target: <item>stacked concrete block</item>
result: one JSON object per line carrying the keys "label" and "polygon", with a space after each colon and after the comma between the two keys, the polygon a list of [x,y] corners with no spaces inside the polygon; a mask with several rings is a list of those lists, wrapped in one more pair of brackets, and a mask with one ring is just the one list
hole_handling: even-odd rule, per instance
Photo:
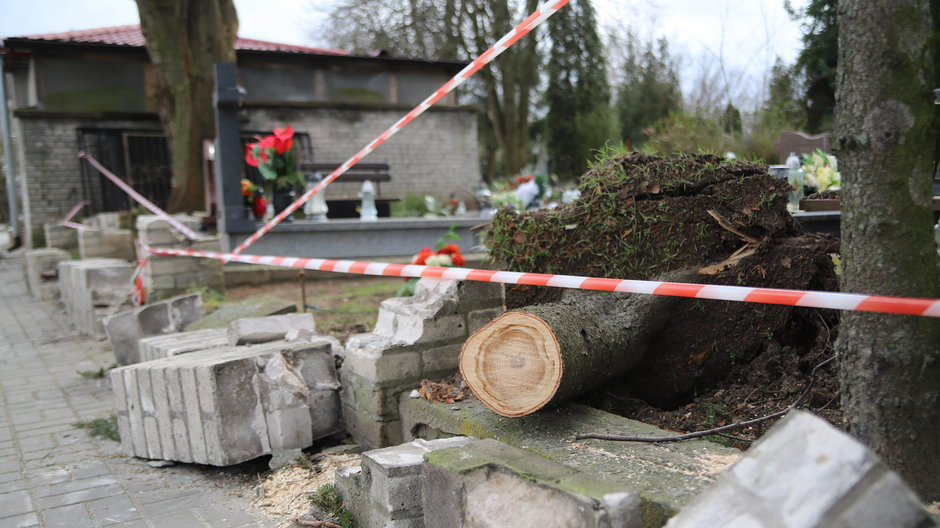
{"label": "stacked concrete block", "polygon": [[462,282],[423,279],[417,283],[414,297],[387,299],[381,303],[375,332],[351,336],[347,342],[341,375],[343,384],[343,415],[350,433],[365,447],[374,448],[398,444],[402,442],[401,422],[398,409],[398,397],[402,392],[412,390],[424,379],[440,378],[456,371],[460,348],[469,334],[505,310],[503,285],[468,281]]}
{"label": "stacked concrete block", "polygon": [[233,346],[238,345],[260,343],[283,339],[289,339],[297,335],[301,332],[316,333],[314,315],[309,313],[290,314],[239,319],[231,323],[228,330],[229,344]]}
{"label": "stacked concrete block", "polygon": [[543,458],[538,455],[497,441],[457,437],[430,441],[416,440],[410,443],[364,453],[361,467],[338,471],[336,481],[344,501],[361,526],[368,528],[391,527],[449,527],[500,528],[508,526],[611,528],[637,528],[642,526],[641,501],[621,484]]}
{"label": "stacked concrete block", "polygon": [[117,364],[121,366],[142,361],[139,350],[139,341],[145,337],[179,332],[204,315],[203,302],[200,294],[195,293],[176,297],[112,315],[103,320],[103,326],[112,348]]}
{"label": "stacked concrete block", "polygon": [[[189,257],[150,256],[144,275],[145,286],[152,297],[162,299],[184,292],[191,287],[204,287],[223,292],[222,262],[214,259]],[[155,216],[138,216],[136,225],[141,243],[153,248],[170,248],[191,249],[218,252],[222,249],[219,237],[209,237],[197,240],[191,240],[182,235],[165,220]],[[194,217],[180,215],[175,218],[194,231],[199,226],[199,220]]]}
{"label": "stacked concrete block", "polygon": [[687,528],[707,526],[734,526],[788,528],[918,528],[936,525],[910,489],[867,448],[821,419],[802,411],[792,411],[789,416],[774,427],[733,466],[722,474],[717,481],[670,521],[667,528]]}
{"label": "stacked concrete block", "polygon": [[69,250],[78,248],[78,234],[75,228],[65,226],[58,223],[45,223],[43,226],[46,246],[50,248],[56,248]]}
{"label": "stacked concrete block", "polygon": [[260,345],[205,350],[113,369],[110,375],[115,396],[122,447],[125,454],[139,457],[224,466],[240,463],[264,455],[309,447],[314,440],[341,431],[338,391],[331,341],[325,339],[304,343],[277,342]]}
{"label": "stacked concrete block", "polygon": [[91,228],[107,231],[111,231],[120,229],[120,217],[121,213],[117,212],[101,212],[87,217],[82,223]]}
{"label": "stacked concrete block", "polygon": [[227,330],[223,328],[214,328],[142,338],[138,344],[138,350],[141,362],[165,358],[187,353],[216,348],[229,347],[229,339]]}
{"label": "stacked concrete block", "polygon": [[131,306],[130,298],[132,291],[131,278],[134,268],[130,263],[117,259],[88,259],[80,260],[60,261],[58,265],[59,281],[61,297],[71,322],[80,333],[97,338],[104,338],[103,319]]}
{"label": "stacked concrete block", "polygon": [[422,496],[422,471],[425,455],[431,452],[443,449],[459,448],[467,445],[474,440],[465,436],[431,441],[419,440],[392,447],[369,451],[363,454],[360,466],[336,471],[336,484],[347,508],[351,511],[362,528],[377,528],[394,527],[399,528],[424,526]]}
{"label": "stacked concrete block", "polygon": [[59,297],[58,275],[58,265],[60,261],[70,260],[70,254],[59,249],[49,248],[31,250],[25,251],[24,268],[28,289],[33,298],[41,300],[53,300]]}
{"label": "stacked concrete block", "polygon": [[108,230],[102,229],[88,228],[78,230],[77,233],[79,254],[82,259],[99,258],[114,258],[129,261],[136,260],[136,253],[133,241],[133,234],[130,230],[118,229]]}

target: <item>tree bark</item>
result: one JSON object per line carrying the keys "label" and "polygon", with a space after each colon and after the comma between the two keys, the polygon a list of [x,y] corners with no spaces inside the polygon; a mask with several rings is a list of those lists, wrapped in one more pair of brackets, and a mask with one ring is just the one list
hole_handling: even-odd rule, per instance
{"label": "tree bark", "polygon": [[[888,2],[865,0],[842,0],[839,4],[839,50],[837,139],[843,180],[842,211],[843,291],[938,298],[938,275],[936,250],[931,238],[931,155],[939,129],[931,91],[939,86],[932,40],[938,37],[931,9],[938,9],[932,0],[899,0]],[[940,444],[936,432],[940,417],[940,321],[930,318],[850,312],[843,315],[837,347],[841,360],[842,405],[852,434],[874,450],[926,500],[940,499]]]}
{"label": "tree bark", "polygon": [[649,343],[667,321],[678,298],[644,295],[601,294],[578,292],[556,303],[538,305],[504,313],[471,335],[462,348],[459,360],[460,372],[473,393],[492,410],[503,416],[516,417],[528,415],[545,406],[563,401],[623,374],[642,360]]}
{"label": "tree bark", "polygon": [[214,137],[213,78],[213,64],[219,62],[236,62],[234,46],[238,24],[236,12],[232,0],[136,0],[147,48],[154,70],[154,102],[169,145],[172,162],[173,182],[168,208],[169,212],[187,212],[202,208],[204,201],[204,190],[202,168],[202,141]]}

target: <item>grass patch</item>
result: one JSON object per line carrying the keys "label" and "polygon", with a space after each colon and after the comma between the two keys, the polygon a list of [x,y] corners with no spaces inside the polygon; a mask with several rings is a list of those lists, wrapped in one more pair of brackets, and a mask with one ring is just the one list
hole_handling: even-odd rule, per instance
{"label": "grass patch", "polygon": [[313,494],[310,498],[312,504],[334,519],[337,519],[337,524],[345,528],[356,528],[357,525],[351,514],[345,507],[343,503],[342,498],[334,484],[327,484],[322,487]]}
{"label": "grass patch", "polygon": [[90,420],[83,420],[70,424],[74,427],[87,430],[88,434],[93,437],[103,437],[112,440],[116,442],[120,442],[120,437],[117,424],[117,417],[115,413],[105,418],[98,418]]}
{"label": "grass patch", "polygon": [[186,293],[196,293],[200,294],[202,299],[204,308],[206,313],[210,313],[216,309],[222,304],[230,300],[222,293],[216,290],[203,286],[192,286],[186,289]]}
{"label": "grass patch", "polygon": [[102,367],[98,370],[78,371],[77,372],[80,376],[86,379],[103,379],[106,375],[109,370],[116,368],[117,364],[113,364],[107,367]]}

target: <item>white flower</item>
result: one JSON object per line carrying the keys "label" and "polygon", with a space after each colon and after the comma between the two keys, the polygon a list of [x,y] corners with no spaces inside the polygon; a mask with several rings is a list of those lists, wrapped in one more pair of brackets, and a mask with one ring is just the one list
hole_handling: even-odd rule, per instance
{"label": "white flower", "polygon": [[446,254],[439,254],[427,258],[426,263],[427,266],[436,266],[443,267],[452,266],[453,262],[451,256]]}

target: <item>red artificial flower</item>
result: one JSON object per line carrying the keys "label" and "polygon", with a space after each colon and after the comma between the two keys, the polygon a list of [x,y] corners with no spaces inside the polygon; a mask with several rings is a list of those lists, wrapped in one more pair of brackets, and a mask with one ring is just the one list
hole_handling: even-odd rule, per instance
{"label": "red artificial flower", "polygon": [[265,214],[267,206],[267,202],[265,198],[261,196],[257,196],[253,201],[251,206],[252,212],[256,219],[262,219]]}
{"label": "red artificial flower", "polygon": [[428,258],[434,255],[434,253],[429,247],[424,247],[419,253],[413,260],[412,264],[421,265],[425,265]]}
{"label": "red artificial flower", "polygon": [[466,262],[464,257],[459,252],[452,255],[452,263],[456,266],[463,266]]}
{"label": "red artificial flower", "polygon": [[258,159],[254,156],[254,149],[259,143],[251,143],[246,145],[245,160],[247,164],[253,167],[258,167],[259,163]]}
{"label": "red artificial flower", "polygon": [[292,148],[292,144],[294,133],[294,129],[289,125],[283,129],[279,128],[274,128],[274,136],[276,139],[274,148],[279,155],[283,154]]}
{"label": "red artificial flower", "polygon": [[445,254],[449,255],[460,254],[460,249],[456,244],[452,243],[444,246],[442,249],[438,250],[437,254]]}

